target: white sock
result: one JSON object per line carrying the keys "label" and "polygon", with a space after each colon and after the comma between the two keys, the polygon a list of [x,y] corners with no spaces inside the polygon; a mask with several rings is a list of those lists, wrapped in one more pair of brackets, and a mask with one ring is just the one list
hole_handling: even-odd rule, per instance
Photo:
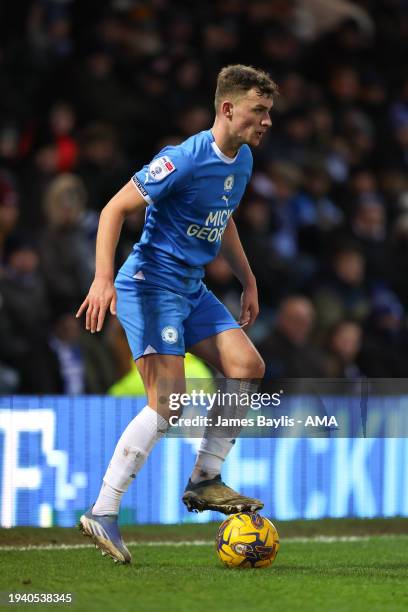
{"label": "white sock", "polygon": [[[227,427],[226,433],[235,436],[230,438],[214,437],[214,430],[210,427],[206,428],[204,432],[204,436],[201,442],[194,468],[190,479],[195,484],[202,481],[212,479],[221,473],[222,466],[226,457],[232,448],[235,442],[235,438],[239,435],[241,428],[240,426]],[[244,393],[250,395],[257,391],[259,384],[247,379],[224,379],[221,387],[224,392],[232,395],[237,393],[237,397]],[[229,406],[229,408],[220,406],[216,407],[216,414],[223,414],[228,418],[237,417],[241,419],[245,417],[249,409],[247,404],[243,405],[239,403]]]}
{"label": "white sock", "polygon": [[212,437],[208,438],[204,437],[201,442],[197,458],[191,477],[191,482],[196,483],[214,478],[221,473],[222,465],[226,457],[232,448],[235,442],[235,439],[220,438]]}
{"label": "white sock", "polygon": [[103,484],[97,500],[93,507],[92,513],[96,515],[107,515],[118,514],[121,498],[143,465],[155,444],[168,430],[169,425],[165,418],[146,405],[128,425],[122,434],[117,444],[113,455],[103,479]]}

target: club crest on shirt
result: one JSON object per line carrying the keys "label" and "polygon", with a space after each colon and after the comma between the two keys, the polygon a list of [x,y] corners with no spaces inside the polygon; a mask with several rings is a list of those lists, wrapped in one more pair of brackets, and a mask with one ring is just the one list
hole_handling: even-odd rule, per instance
{"label": "club crest on shirt", "polygon": [[156,181],[160,181],[170,174],[176,170],[174,163],[167,156],[163,156],[152,161],[149,166],[149,175],[152,179]]}
{"label": "club crest on shirt", "polygon": [[173,326],[167,326],[163,328],[161,332],[161,336],[163,341],[169,344],[173,344],[177,342],[178,338],[178,333],[177,329]]}
{"label": "club crest on shirt", "polygon": [[227,176],[224,182],[224,190],[227,191],[231,191],[233,187],[234,183],[234,174],[233,176],[232,174]]}

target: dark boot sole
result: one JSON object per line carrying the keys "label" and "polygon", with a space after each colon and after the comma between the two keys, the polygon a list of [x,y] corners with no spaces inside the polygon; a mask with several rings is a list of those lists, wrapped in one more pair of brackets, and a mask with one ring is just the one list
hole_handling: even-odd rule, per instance
{"label": "dark boot sole", "polygon": [[242,512],[255,512],[263,508],[264,504],[262,502],[230,504],[226,503],[222,504],[211,503],[201,498],[193,491],[188,491],[183,495],[182,500],[189,512],[201,512],[207,510],[217,511],[227,515]]}

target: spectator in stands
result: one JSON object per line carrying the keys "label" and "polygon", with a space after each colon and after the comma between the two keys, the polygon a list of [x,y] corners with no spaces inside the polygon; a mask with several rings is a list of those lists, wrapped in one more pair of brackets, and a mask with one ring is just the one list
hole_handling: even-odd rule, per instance
{"label": "spectator in stands", "polygon": [[270,231],[272,214],[272,208],[268,199],[254,193],[242,207],[239,213],[238,224],[241,241],[258,283],[259,300],[265,306],[276,307],[281,298],[287,294],[286,285],[287,277],[285,264],[275,251],[272,244]]}
{"label": "spectator in stands", "polygon": [[203,68],[200,62],[196,57],[182,60],[175,68],[175,82],[174,87],[171,92],[171,102],[175,112],[179,109],[181,105],[188,107],[206,105],[207,101],[202,91]]}
{"label": "spectator in stands", "polygon": [[0,172],[0,260],[1,262],[4,245],[7,239],[7,237],[16,227],[19,215],[19,210],[18,195],[11,175],[5,171]]}
{"label": "spectator in stands", "polygon": [[50,135],[54,138],[57,149],[57,163],[59,172],[71,172],[75,167],[78,155],[78,145],[77,138],[74,132],[76,120],[75,112],[72,106],[65,102],[57,102],[52,108],[49,115],[49,127]]}
{"label": "spectator in stands", "polygon": [[22,227],[27,228],[34,232],[39,231],[44,224],[44,219],[42,203],[45,193],[53,179],[58,175],[58,152],[56,143],[52,138],[35,148],[22,172],[21,185],[21,221]]}
{"label": "spectator in stands", "polygon": [[292,295],[282,301],[277,314],[275,324],[270,334],[261,345],[259,350],[266,364],[265,379],[284,378],[318,378],[327,376],[323,352],[313,344],[311,338],[315,320],[315,310],[311,301],[305,297],[298,295]]}
{"label": "spectator in stands", "polygon": [[111,124],[122,129],[132,117],[134,111],[130,97],[115,68],[115,58],[105,44],[97,42],[91,43],[85,53],[85,56],[68,77],[70,84],[72,103],[81,109],[85,120]]}
{"label": "spectator in stands", "polygon": [[303,189],[298,198],[297,205],[298,209],[302,211],[308,211],[307,225],[299,232],[298,241],[302,249],[315,257],[319,256],[321,252],[327,248],[327,242],[330,238],[331,232],[342,224],[344,217],[343,212],[336,205],[329,195],[332,184],[332,179],[321,161],[310,161],[304,168]]}
{"label": "spectator in stands", "polygon": [[386,266],[387,262],[387,252],[388,246],[386,241],[387,235],[386,214],[382,200],[375,194],[367,194],[362,196],[357,205],[351,221],[351,236],[353,236],[363,252],[366,262],[366,275],[369,280],[385,279],[387,272]]}
{"label": "spectator in stands", "polygon": [[391,231],[389,252],[388,253],[388,277],[390,285],[397,294],[405,308],[408,303],[408,213],[404,212],[396,219]]}
{"label": "spectator in stands", "polygon": [[389,149],[389,159],[383,161],[391,164],[401,170],[406,172],[408,168],[408,105],[397,105],[393,110],[391,119],[392,135],[392,140]]}
{"label": "spectator in stands", "polygon": [[274,138],[270,138],[271,142],[268,153],[271,159],[282,160],[301,166],[306,163],[313,151],[313,125],[308,110],[305,106],[301,106],[291,110],[281,119],[283,129]]}
{"label": "spectator in stands", "polygon": [[370,311],[370,296],[365,274],[365,259],[360,248],[356,245],[351,243],[338,246],[333,254],[330,268],[324,277],[318,281],[315,289],[312,293],[312,300],[316,310],[317,325],[320,332],[327,332],[329,328],[344,318],[351,318],[362,323]]}
{"label": "spectator in stands", "polygon": [[5,244],[3,273],[0,279],[0,359],[5,365],[17,370],[20,376],[18,391],[22,393],[47,393],[54,389],[52,375],[49,369],[49,348],[47,343],[50,318],[50,305],[39,267],[39,258],[37,249],[31,237],[23,234],[14,234],[9,236]]}
{"label": "spectator in stands", "polygon": [[329,331],[327,341],[327,367],[328,375],[332,378],[348,378],[353,379],[361,377],[362,373],[357,363],[357,359],[361,349],[362,337],[362,330],[361,325],[351,320],[344,319],[340,321]]}
{"label": "spectator in stands", "polygon": [[361,353],[358,364],[368,377],[403,378],[408,377],[408,337],[404,322],[404,310],[396,295],[386,289],[378,292],[374,297],[371,311],[365,328]]}
{"label": "spectator in stands", "polygon": [[275,256],[275,259],[279,259],[286,278],[285,284],[287,293],[301,290],[316,270],[314,259],[301,250],[299,239],[300,231],[314,224],[316,220],[316,215],[312,204],[308,202],[301,202],[299,195],[299,189],[302,178],[302,173],[296,165],[290,162],[274,162],[270,168],[270,176],[272,180],[274,192],[271,199],[270,245]]}
{"label": "spectator in stands", "polygon": [[46,192],[44,200],[45,215],[47,222],[46,228],[41,234],[40,252],[42,268],[48,291],[55,309],[70,309],[82,299],[94,272],[94,241],[87,234],[84,224],[84,215],[86,203],[86,193],[83,183],[77,176],[69,174],[62,174],[53,181]]}
{"label": "spectator in stands", "polygon": [[71,395],[78,395],[87,393],[96,394],[102,394],[106,392],[114,380],[114,369],[111,355],[101,338],[86,334],[73,314],[69,312],[60,314],[55,319],[49,344],[54,356],[53,369],[53,376],[56,392]]}
{"label": "spectator in stands", "polygon": [[76,172],[83,181],[88,195],[87,205],[91,210],[100,211],[103,206],[129,177],[130,171],[127,161],[119,145],[117,133],[113,127],[107,124],[99,123],[91,123],[86,126],[80,137],[80,153]]}

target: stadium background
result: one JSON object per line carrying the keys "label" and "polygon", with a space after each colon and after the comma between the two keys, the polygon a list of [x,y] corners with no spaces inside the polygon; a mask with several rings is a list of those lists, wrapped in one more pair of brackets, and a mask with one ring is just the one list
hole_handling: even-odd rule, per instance
{"label": "stadium background", "polygon": [[[268,70],[282,91],[273,113],[273,128],[261,147],[254,152],[254,175],[237,217],[241,238],[258,280],[262,311],[251,335],[266,361],[268,377],[357,378],[383,377],[389,380],[408,376],[406,331],[408,207],[408,81],[403,60],[407,53],[408,7],[404,0],[321,3],[316,0],[193,2],[119,0],[101,3],[40,0],[0,5],[0,258],[0,452],[2,525],[69,523],[93,498],[114,442],[110,436],[137,406],[116,396],[141,392],[140,384],[130,366],[130,355],[116,319],[109,319],[102,334],[89,336],[73,316],[92,279],[98,213],[112,194],[165,143],[176,143],[211,125],[214,84],[219,68],[229,63],[250,63]],[[229,482],[250,493],[269,495],[268,513],[283,518],[334,516],[408,516],[408,482],[398,465],[404,465],[408,450],[405,439],[372,439],[341,442],[332,440],[298,441],[295,453],[291,441],[243,441],[228,465]],[[129,521],[174,522],[187,518],[175,500],[193,461],[191,443],[170,439],[156,451],[137,488],[128,494]],[[220,258],[208,267],[207,283],[237,315],[241,290]],[[135,215],[126,220],[116,257],[119,265],[139,235],[144,220]],[[330,491],[343,490],[348,502],[336,506]],[[112,400],[85,399],[83,394],[116,395]],[[36,395],[68,395],[71,400],[38,399]],[[288,501],[281,514],[271,498]],[[315,463],[318,453],[327,473]],[[246,460],[246,477],[238,473]],[[180,471],[168,468],[174,460]],[[161,499],[156,511],[152,500]]]}

